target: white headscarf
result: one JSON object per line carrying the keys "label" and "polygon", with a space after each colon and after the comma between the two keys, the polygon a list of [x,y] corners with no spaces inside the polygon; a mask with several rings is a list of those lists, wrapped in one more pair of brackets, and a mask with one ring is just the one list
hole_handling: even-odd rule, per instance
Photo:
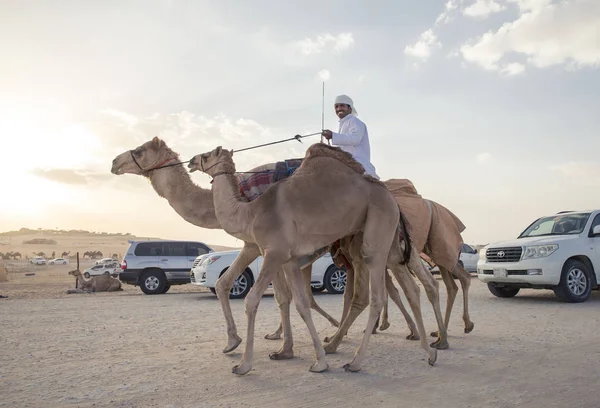
{"label": "white headscarf", "polygon": [[354,106],[353,100],[348,96],[346,95],[338,95],[335,100],[334,104],[346,104],[350,106],[352,110],[352,114],[356,116],[359,114]]}

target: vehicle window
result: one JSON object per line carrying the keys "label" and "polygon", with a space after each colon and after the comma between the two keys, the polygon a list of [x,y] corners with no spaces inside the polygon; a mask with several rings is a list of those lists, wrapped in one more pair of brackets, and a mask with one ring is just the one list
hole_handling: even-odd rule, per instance
{"label": "vehicle window", "polygon": [[193,256],[195,257],[209,253],[209,249],[205,246],[199,243],[188,242],[187,245],[186,255],[189,256]]}
{"label": "vehicle window", "polygon": [[164,243],[164,248],[163,248],[165,257],[166,256],[186,256],[185,247],[185,243],[183,242],[170,242],[168,243]]}
{"label": "vehicle window", "polygon": [[470,254],[474,254],[476,252],[468,245],[464,244],[463,243],[461,252]]}
{"label": "vehicle window", "polygon": [[597,214],[594,219],[591,225],[590,229],[590,233],[591,233],[594,227],[600,225],[600,214]]}
{"label": "vehicle window", "polygon": [[137,256],[159,256],[163,255],[162,246],[162,242],[145,242],[143,243],[139,243],[136,247],[134,253]]}
{"label": "vehicle window", "polygon": [[578,234],[582,232],[588,219],[589,219],[590,213],[580,213],[578,214],[566,214],[540,218],[523,232],[520,236],[520,238],[546,235],[565,235]]}

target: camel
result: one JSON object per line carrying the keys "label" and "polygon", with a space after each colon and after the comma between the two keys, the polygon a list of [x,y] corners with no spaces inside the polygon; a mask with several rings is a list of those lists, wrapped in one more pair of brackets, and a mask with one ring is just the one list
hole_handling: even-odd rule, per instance
{"label": "camel", "polygon": [[[260,300],[271,281],[277,281],[282,266],[293,293],[294,302],[311,335],[316,354],[316,361],[309,369],[313,372],[321,372],[329,369],[325,359],[325,351],[317,334],[311,315],[304,281],[297,264],[302,257],[311,255],[339,239],[361,233],[360,245],[353,253],[361,259],[365,270],[357,269],[361,274],[368,274],[370,287],[370,311],[363,339],[352,361],[343,367],[348,371],[359,371],[364,360],[370,336],[383,305],[385,286],[385,270],[409,262],[411,251],[407,231],[400,229],[401,214],[398,205],[384,184],[364,173],[364,168],[342,149],[321,144],[315,144],[308,148],[304,161],[294,175],[275,184],[252,202],[242,200],[235,174],[235,165],[232,159],[233,152],[218,147],[209,153],[194,156],[189,163],[190,172],[200,170],[213,177],[212,187],[217,217],[226,232],[239,239],[256,241],[264,258],[259,277],[246,298],[245,307],[248,323],[246,346],[240,363],[233,368],[234,374],[245,375],[252,367],[255,317]],[[422,336],[424,331],[420,308],[418,287],[407,272],[400,281],[407,294]],[[284,337],[291,337],[291,326],[288,309],[280,308]],[[437,350],[421,342],[432,366],[437,359]],[[404,242],[404,251],[400,250],[399,234],[408,237]],[[336,207],[326,205],[335,201]]]}
{"label": "camel", "polygon": [[[179,162],[179,155],[169,148],[163,140],[155,137],[135,149],[126,151],[115,157],[112,163],[111,172],[116,175],[131,174],[141,175],[148,178],[156,193],[167,200],[169,204],[183,219],[192,224],[207,229],[223,229],[216,216],[212,190],[208,189],[203,189],[192,181],[188,172],[181,166],[174,166],[164,167],[157,171],[153,171],[154,168]],[[235,281],[243,272],[260,254],[258,246],[252,241],[245,241],[241,251],[226,273],[217,281],[216,290],[224,315],[227,325],[228,341],[222,352],[228,353],[236,349],[242,340],[237,334],[237,329],[232,314],[228,297],[230,289]],[[302,270],[310,300],[310,307],[324,317],[335,327],[339,326],[339,322],[323,310],[315,301],[310,290],[310,278],[312,270],[312,264],[317,258],[308,260],[306,265]],[[273,357],[293,354],[291,344],[285,343],[281,351],[277,353],[271,353]],[[264,337],[271,340],[281,339],[281,331],[279,328],[275,333],[268,334]],[[282,288],[281,291],[290,289]]]}
{"label": "camel", "polygon": [[[134,174],[147,177],[159,196],[165,198],[173,209],[184,219],[194,225],[209,229],[223,229],[216,217],[212,194],[211,190],[202,189],[191,180],[188,173],[179,166],[179,155],[169,148],[163,140],[155,137],[134,149],[125,151],[114,158],[111,171],[115,175]],[[216,290],[227,324],[228,341],[222,352],[229,353],[239,346],[241,339],[237,334],[236,326],[231,311],[228,294],[234,282],[242,273],[248,265],[260,255],[259,249],[254,242],[245,242],[242,250],[225,274],[217,281]],[[335,327],[339,327],[339,323],[318,306],[310,290],[311,264],[319,257],[313,257],[302,270],[305,277],[311,308],[323,316]],[[414,324],[398,299],[393,299],[407,319],[411,334],[406,338],[419,339]],[[347,294],[353,294],[353,289],[347,286],[344,298],[344,312],[350,309],[351,296],[347,299]],[[273,334],[268,334],[264,337],[272,340],[281,339],[282,327],[281,322],[278,328]],[[272,354],[273,358],[291,353],[291,345],[285,343],[280,352]],[[449,318],[450,305],[446,312],[446,319]],[[444,342],[438,342],[438,348],[443,348]],[[349,284],[353,285],[353,279],[348,279]],[[380,328],[385,329],[386,320]],[[394,287],[387,289],[397,292]],[[356,288],[359,293],[363,288]]]}
{"label": "camel", "polygon": [[61,254],[61,258],[65,258],[69,256],[70,252],[69,250],[68,252],[66,251]]}
{"label": "camel", "polygon": [[76,269],[68,272],[69,275],[75,276],[78,282],[78,288],[85,292],[103,292],[122,291],[121,283],[119,279],[112,278],[111,276],[105,275],[101,275],[92,277],[88,280],[84,279],[82,275],[80,270]]}

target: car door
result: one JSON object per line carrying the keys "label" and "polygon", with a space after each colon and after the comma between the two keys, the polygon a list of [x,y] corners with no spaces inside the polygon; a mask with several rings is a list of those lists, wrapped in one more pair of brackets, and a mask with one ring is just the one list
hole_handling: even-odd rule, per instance
{"label": "car door", "polygon": [[590,226],[588,234],[590,241],[591,247],[593,248],[592,255],[592,261],[594,269],[596,273],[597,280],[600,281],[600,235],[593,235],[593,228],[600,225],[600,213],[596,214]]}
{"label": "car door", "polygon": [[197,242],[186,242],[186,253],[188,269],[188,273],[193,267],[193,265],[197,257],[206,254],[210,252],[209,248],[201,243]]}
{"label": "car door", "polygon": [[192,268],[188,266],[188,257],[186,253],[186,242],[173,241],[175,242],[164,242],[162,245],[162,254],[159,258],[159,265],[167,277],[167,280],[173,281],[190,280],[189,270]]}
{"label": "car door", "polygon": [[461,251],[460,258],[463,263],[465,270],[470,271],[477,271],[477,264],[479,257],[475,250],[468,245],[463,243]]}

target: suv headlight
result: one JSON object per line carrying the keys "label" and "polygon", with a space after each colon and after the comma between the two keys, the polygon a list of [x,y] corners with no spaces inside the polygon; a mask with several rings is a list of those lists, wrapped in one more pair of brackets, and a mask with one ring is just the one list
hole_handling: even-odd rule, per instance
{"label": "suv headlight", "polygon": [[206,266],[210,265],[216,261],[222,256],[210,256],[204,259],[201,263],[202,266]]}
{"label": "suv headlight", "polygon": [[525,252],[522,259],[524,260],[529,259],[541,258],[549,256],[557,250],[559,246],[556,244],[552,244],[552,245],[530,246],[525,247]]}
{"label": "suv headlight", "polygon": [[486,247],[479,249],[479,259],[485,261],[486,259],[487,247]]}

